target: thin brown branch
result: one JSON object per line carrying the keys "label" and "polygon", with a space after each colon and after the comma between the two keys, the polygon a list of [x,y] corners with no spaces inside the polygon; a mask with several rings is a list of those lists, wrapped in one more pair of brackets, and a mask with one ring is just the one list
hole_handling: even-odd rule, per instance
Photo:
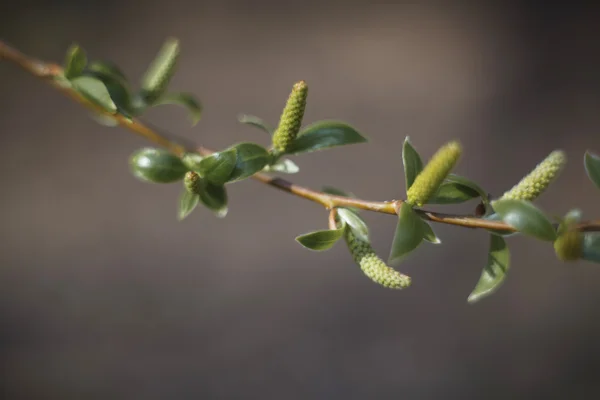
{"label": "thin brown branch", "polygon": [[[61,92],[77,102],[99,114],[113,118],[118,124],[132,132],[139,135],[152,142],[167,149],[177,155],[181,155],[190,150],[160,134],[139,119],[127,117],[118,113],[112,114],[87,99],[69,86],[65,85],[55,78],[62,76],[63,70],[61,66],[55,64],[43,62],[27,56],[0,40],[0,59],[6,59],[33,75],[46,81]],[[301,186],[277,177],[273,177],[263,173],[258,173],[252,176],[257,181],[293,195],[307,199],[320,204],[328,209],[339,207],[352,207],[375,212],[396,215],[399,208],[403,201],[399,200],[387,201],[371,201],[332,195]],[[469,228],[489,229],[507,232],[515,232],[514,228],[502,222],[485,220],[481,218],[470,216],[453,215],[423,210],[416,210],[425,220]],[[577,229],[584,231],[600,231],[600,220],[583,222],[577,225]],[[200,154],[207,155],[214,151],[204,147],[200,147],[196,149]]]}

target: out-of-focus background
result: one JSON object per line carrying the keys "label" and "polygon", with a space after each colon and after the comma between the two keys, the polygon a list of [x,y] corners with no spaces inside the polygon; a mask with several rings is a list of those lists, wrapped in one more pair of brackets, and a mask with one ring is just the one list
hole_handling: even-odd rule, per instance
{"label": "out-of-focus background", "polygon": [[[486,260],[487,234],[435,225],[443,246],[425,244],[400,267],[413,278],[413,288],[399,292],[382,289],[363,276],[342,244],[323,254],[306,251],[294,241],[295,235],[326,227],[326,212],[316,205],[248,181],[230,186],[230,213],[224,221],[201,209],[182,223],[175,219],[180,185],[149,185],[129,175],[127,157],[146,142],[126,131],[98,126],[81,107],[10,64],[0,62],[0,380],[3,399],[230,399],[234,398],[341,399],[559,398],[588,399],[600,397],[600,318],[600,266],[586,263],[562,264],[556,260],[551,246],[523,237],[509,238],[513,262],[508,279],[497,294],[473,306],[466,302]],[[502,194],[555,148],[565,149],[571,161],[560,180],[538,201],[541,207],[560,216],[576,205],[589,217],[599,217],[599,193],[585,177],[582,160],[585,149],[600,151],[599,8],[558,1],[537,6],[506,2],[415,2],[393,5],[318,1],[70,1],[21,1],[0,5],[0,37],[27,54],[59,62],[73,40],[81,44],[92,58],[114,60],[136,81],[168,35],[181,38],[183,57],[171,88],[196,93],[206,106],[202,122],[192,129],[182,108],[164,107],[151,111],[149,121],[217,150],[244,139],[267,144],[264,134],[235,122],[238,112],[255,114],[275,123],[293,83],[304,78],[310,87],[306,122],[334,118],[349,122],[371,138],[372,143],[296,157],[302,171],[292,179],[307,186],[335,185],[368,199],[402,198],[404,191],[400,148],[407,134],[425,158],[450,139],[462,140],[466,152],[456,171],[479,182],[494,195]],[[367,214],[375,249],[386,259],[396,221],[389,216]],[[474,204],[445,208],[452,212],[472,212]]]}

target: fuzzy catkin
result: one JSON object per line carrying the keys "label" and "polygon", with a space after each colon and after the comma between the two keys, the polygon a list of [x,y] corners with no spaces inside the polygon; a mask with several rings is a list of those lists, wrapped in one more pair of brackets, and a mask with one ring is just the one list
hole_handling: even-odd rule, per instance
{"label": "fuzzy catkin", "polygon": [[365,275],[375,282],[385,287],[393,289],[401,289],[410,286],[411,282],[411,278],[399,272],[388,266],[377,256],[369,243],[355,236],[350,228],[346,226],[345,236],[344,236],[354,260],[358,264]]}
{"label": "fuzzy catkin", "polygon": [[557,177],[566,163],[566,155],[563,151],[557,150],[549,154],[531,173],[526,176],[516,185],[502,196],[501,200],[507,199],[532,201],[539,197]]}
{"label": "fuzzy catkin", "polygon": [[197,173],[192,171],[188,171],[184,177],[184,185],[187,191],[192,194],[199,194],[202,192],[203,182],[201,177]]}
{"label": "fuzzy catkin", "polygon": [[284,153],[289,150],[292,143],[297,136],[301,126],[305,110],[308,91],[308,87],[304,80],[296,83],[293,87],[283,111],[277,128],[273,136],[272,142],[275,150],[281,153]]}
{"label": "fuzzy catkin", "polygon": [[171,38],[165,42],[156,58],[149,67],[146,73],[142,79],[142,89],[147,102],[152,103],[158,99],[164,94],[171,79],[175,72],[180,52],[179,43],[177,39]]}
{"label": "fuzzy catkin", "polygon": [[445,145],[438,150],[418,176],[415,179],[413,183],[407,192],[407,202],[412,205],[423,206],[431,197],[435,193],[459,160],[462,152],[462,147],[459,142],[454,141]]}

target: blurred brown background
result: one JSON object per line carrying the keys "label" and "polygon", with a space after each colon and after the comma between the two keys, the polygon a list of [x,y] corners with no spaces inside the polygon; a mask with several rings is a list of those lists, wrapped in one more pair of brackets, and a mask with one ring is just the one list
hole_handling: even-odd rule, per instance
{"label": "blurred brown background", "polygon": [[[127,156],[147,143],[123,130],[100,127],[80,107],[12,65],[0,62],[0,204],[0,385],[4,399],[231,399],[235,398],[330,399],[578,398],[589,399],[600,396],[600,318],[600,266],[586,263],[560,264],[550,246],[522,237],[509,239],[513,263],[508,280],[497,294],[473,306],[465,303],[486,260],[487,234],[435,225],[443,246],[425,244],[400,267],[413,278],[413,288],[400,292],[384,290],[364,277],[341,244],[323,254],[305,251],[293,240],[296,235],[326,226],[326,212],[314,204],[247,181],[230,187],[230,214],[221,221],[203,209],[181,224],[175,217],[179,185],[148,185],[135,180],[128,172]],[[598,217],[600,194],[585,177],[582,160],[585,149],[600,150],[599,8],[565,1],[536,6],[514,2],[415,2],[393,5],[316,1],[102,1],[9,2],[0,6],[0,37],[28,54],[59,62],[73,40],[81,44],[93,59],[113,59],[136,81],[168,35],[180,37],[184,55],[171,88],[196,93],[206,106],[202,122],[191,129],[182,108],[165,107],[151,111],[149,121],[215,149],[246,139],[267,144],[265,135],[235,122],[238,112],[252,113],[275,123],[293,83],[303,78],[311,85],[306,122],[329,118],[346,120],[371,138],[373,143],[296,157],[302,171],[292,179],[307,186],[336,185],[371,200],[403,197],[401,146],[406,134],[426,159],[443,143],[458,137],[467,151],[456,172],[475,179],[493,194],[501,194],[554,149],[563,147],[572,161],[558,182],[538,201],[541,207],[559,215],[578,205],[588,217]],[[375,248],[386,258],[396,221],[389,216],[367,215]],[[471,212],[473,203],[446,210]]]}

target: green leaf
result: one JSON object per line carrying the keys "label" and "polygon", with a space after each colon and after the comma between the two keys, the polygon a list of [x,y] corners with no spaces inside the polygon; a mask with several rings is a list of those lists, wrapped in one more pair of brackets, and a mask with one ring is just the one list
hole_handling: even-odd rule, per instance
{"label": "green leaf", "polygon": [[70,80],[77,77],[81,75],[84,70],[87,63],[87,58],[85,52],[82,48],[75,44],[69,48],[65,61],[64,70],[64,77]]}
{"label": "green leaf", "polygon": [[219,185],[227,182],[236,165],[237,155],[236,149],[230,149],[220,152],[216,152],[204,158],[198,162],[198,167],[196,171],[203,177],[213,183]]}
{"label": "green leaf", "polygon": [[423,168],[423,164],[422,160],[420,156],[416,150],[410,142],[410,138],[407,136],[404,142],[402,154],[404,168],[406,187],[407,192],[413,183],[416,178]]}
{"label": "green leaf", "polygon": [[476,192],[486,206],[489,205],[490,200],[489,199],[488,194],[483,188],[473,181],[467,178],[452,173],[444,180],[447,182],[454,183],[470,189]]}
{"label": "green leaf", "polygon": [[437,236],[430,225],[430,224],[423,220],[421,220],[423,224],[423,239],[433,244],[441,244],[441,241]]}
{"label": "green leaf", "polygon": [[242,114],[238,116],[238,120],[240,123],[249,125],[259,129],[271,135],[273,134],[275,129],[260,118],[252,115]]}
{"label": "green leaf", "polygon": [[105,85],[109,93],[111,98],[120,112],[126,115],[131,116],[135,115],[130,88],[124,75],[118,67],[110,62],[102,61],[91,62],[84,72],[85,76],[91,76],[100,79]]}
{"label": "green leaf", "polygon": [[505,223],[513,227],[523,233],[545,241],[554,241],[556,238],[556,233],[552,224],[544,214],[529,201],[521,200],[506,199],[504,200],[498,200],[492,203],[493,208],[500,216]]}
{"label": "green leaf", "polygon": [[600,188],[600,156],[594,154],[589,151],[586,151],[584,159],[584,163],[587,174],[589,178],[596,186],[596,187]]}
{"label": "green leaf", "polygon": [[351,126],[342,122],[332,121],[320,121],[309,126],[303,129],[292,143],[288,154],[294,154],[317,151],[343,145],[367,142],[367,139]]}
{"label": "green leaf", "polygon": [[427,204],[457,204],[465,202],[480,196],[475,190],[457,183],[445,182],[439,188],[435,195],[431,199],[427,201]]}
{"label": "green leaf", "polygon": [[398,220],[389,258],[389,263],[391,264],[399,262],[420,245],[424,239],[425,229],[421,219],[415,212],[411,206],[407,203],[403,203],[399,211]]}
{"label": "green leaf", "polygon": [[600,233],[596,232],[586,232],[583,239],[582,256],[581,258],[587,261],[598,263],[600,263]]}
{"label": "green leaf", "polygon": [[186,218],[195,209],[198,204],[200,199],[198,195],[194,193],[192,193],[186,189],[184,189],[180,196],[179,202],[178,213],[178,218],[180,221]]}
{"label": "green leaf", "polygon": [[178,40],[174,38],[170,38],[166,40],[158,54],[148,68],[142,79],[141,86],[142,89],[141,94],[147,104],[152,104],[164,94],[176,69],[180,50]]}
{"label": "green leaf", "polygon": [[178,92],[176,93],[168,93],[159,98],[154,105],[174,104],[183,106],[187,108],[190,114],[192,125],[196,125],[200,121],[202,113],[202,106],[200,102],[195,98],[193,94],[184,92]]}
{"label": "green leaf", "polygon": [[203,156],[198,153],[190,152],[189,153],[185,153],[182,158],[182,162],[187,166],[189,170],[200,173],[199,172],[201,171],[200,163],[203,159]]}
{"label": "green leaf", "polygon": [[299,167],[292,161],[288,159],[278,160],[274,165],[267,165],[265,168],[265,172],[279,172],[289,174],[294,174],[299,172]]}
{"label": "green leaf", "polygon": [[117,65],[109,61],[93,61],[86,67],[86,71],[98,77],[103,80],[110,80],[125,83],[128,81],[125,75]]}
{"label": "green leaf", "polygon": [[228,180],[230,182],[238,181],[249,177],[262,170],[268,163],[270,159],[270,156],[267,150],[263,147],[253,143],[244,142],[231,147],[231,148],[236,150],[237,154],[236,163]]}
{"label": "green leaf", "polygon": [[357,214],[351,210],[347,208],[338,208],[337,211],[339,217],[343,222],[347,224],[357,238],[369,242],[369,231],[367,226],[364,220]]}
{"label": "green leaf", "polygon": [[[512,232],[493,229],[486,229],[487,231],[499,236],[506,237],[519,234],[519,232]],[[503,221],[502,217],[498,214],[497,213],[493,213],[489,215],[482,218],[483,219],[491,221]]]}
{"label": "green leaf", "polygon": [[311,232],[303,235],[298,236],[295,240],[305,247],[311,250],[318,251],[324,251],[330,249],[337,241],[343,237],[344,227],[342,226],[341,228],[333,230],[323,230]]}
{"label": "green leaf", "polygon": [[133,153],[130,159],[130,165],[133,175],[139,179],[145,181],[157,183],[169,183],[181,180],[184,176],[188,169],[183,163],[180,158],[163,149],[147,148],[143,148]]}
{"label": "green leaf", "polygon": [[490,235],[490,245],[487,263],[483,270],[480,278],[474,289],[468,298],[468,303],[474,303],[495,292],[504,281],[509,267],[510,257],[510,253],[505,241],[502,237],[495,235]]}
{"label": "green leaf", "polygon": [[211,183],[205,180],[202,187],[202,191],[199,194],[200,201],[208,208],[214,212],[218,218],[222,218],[226,216],[228,211],[227,202],[228,202],[227,193],[225,187],[221,185],[216,185]]}
{"label": "green leaf", "polygon": [[75,89],[90,101],[94,103],[106,111],[112,114],[116,113],[117,107],[113,101],[109,92],[105,84],[100,79],[89,76],[79,76],[71,81]]}

